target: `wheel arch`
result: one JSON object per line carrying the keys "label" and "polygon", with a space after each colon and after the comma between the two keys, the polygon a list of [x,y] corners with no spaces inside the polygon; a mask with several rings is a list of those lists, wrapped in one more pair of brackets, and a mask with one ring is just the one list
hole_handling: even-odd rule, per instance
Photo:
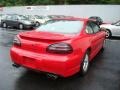
{"label": "wheel arch", "polygon": [[19,29],[19,25],[22,24],[24,29],[25,25],[25,24],[21,22],[18,23],[18,27]]}
{"label": "wheel arch", "polygon": [[86,51],[84,52],[89,54],[89,58],[91,61],[91,51],[92,49],[90,45],[86,50]]}
{"label": "wheel arch", "polygon": [[1,21],[1,24],[2,28],[4,23],[5,23],[7,27],[7,22],[3,21],[2,23]]}
{"label": "wheel arch", "polygon": [[86,48],[83,55],[81,63],[82,63],[83,60],[86,53],[88,52],[90,57],[91,52],[91,47],[90,46]]}
{"label": "wheel arch", "polygon": [[106,27],[106,31],[109,31],[110,35],[111,38],[112,35],[112,33],[111,29],[107,28]]}

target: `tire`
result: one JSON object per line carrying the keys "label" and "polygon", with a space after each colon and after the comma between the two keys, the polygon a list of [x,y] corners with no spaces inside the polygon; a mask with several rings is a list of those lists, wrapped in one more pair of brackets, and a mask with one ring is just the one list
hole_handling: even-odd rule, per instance
{"label": "tire", "polygon": [[36,27],[40,26],[40,23],[38,22],[36,22]]}
{"label": "tire", "polygon": [[107,40],[104,40],[103,45],[101,49],[102,53],[103,52],[105,47],[106,41]]}
{"label": "tire", "polygon": [[112,35],[111,31],[108,29],[106,29],[106,38],[110,38]]}
{"label": "tire", "polygon": [[7,28],[7,24],[4,22],[2,25],[3,28]]}
{"label": "tire", "polygon": [[80,70],[81,70],[80,74],[83,76],[88,72],[89,64],[89,52],[87,51],[84,56],[83,60],[81,64]]}
{"label": "tire", "polygon": [[20,30],[23,30],[24,29],[24,25],[23,24],[19,24],[19,26],[18,26]]}

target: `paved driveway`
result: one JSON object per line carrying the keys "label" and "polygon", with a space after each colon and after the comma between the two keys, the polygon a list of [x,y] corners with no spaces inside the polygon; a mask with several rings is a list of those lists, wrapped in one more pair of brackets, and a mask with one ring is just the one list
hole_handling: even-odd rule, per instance
{"label": "paved driveway", "polygon": [[104,52],[103,53],[99,53],[98,56],[96,56],[94,60],[91,64],[89,71],[85,77],[80,77],[78,74],[72,77],[64,79],[62,78],[57,79],[59,80],[53,80],[49,79],[43,74],[42,74],[35,72],[30,71],[23,68],[16,68],[12,67],[12,62],[10,61],[9,50],[12,44],[12,41],[15,35],[20,32],[25,30],[21,30],[7,29],[0,29],[0,90],[120,90],[120,40],[119,40],[120,38],[112,38],[111,40],[107,40]]}

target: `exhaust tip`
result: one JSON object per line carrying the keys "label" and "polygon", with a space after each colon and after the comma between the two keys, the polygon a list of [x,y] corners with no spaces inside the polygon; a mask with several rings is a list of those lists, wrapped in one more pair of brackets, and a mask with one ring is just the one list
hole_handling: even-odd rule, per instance
{"label": "exhaust tip", "polygon": [[51,74],[47,74],[47,77],[53,80],[55,80],[59,77],[57,75]]}
{"label": "exhaust tip", "polygon": [[20,65],[14,63],[14,64],[11,65],[14,67],[19,68],[20,66]]}

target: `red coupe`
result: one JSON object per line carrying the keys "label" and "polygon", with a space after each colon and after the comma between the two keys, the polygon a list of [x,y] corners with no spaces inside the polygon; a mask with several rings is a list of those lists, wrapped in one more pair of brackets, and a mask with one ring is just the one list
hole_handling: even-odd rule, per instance
{"label": "red coupe", "polygon": [[89,64],[89,63],[103,47],[106,34],[104,30],[100,29],[100,27],[95,23],[97,22],[88,19],[76,18],[64,18],[62,19],[57,19],[51,20],[32,31],[22,32],[20,33],[14,38],[13,45],[11,48],[10,53],[13,62],[14,62],[13,66],[22,66],[31,69],[44,72],[48,75],[54,76],[56,75],[57,76],[68,77],[73,75],[80,71],[82,75],[85,75],[88,70]]}

